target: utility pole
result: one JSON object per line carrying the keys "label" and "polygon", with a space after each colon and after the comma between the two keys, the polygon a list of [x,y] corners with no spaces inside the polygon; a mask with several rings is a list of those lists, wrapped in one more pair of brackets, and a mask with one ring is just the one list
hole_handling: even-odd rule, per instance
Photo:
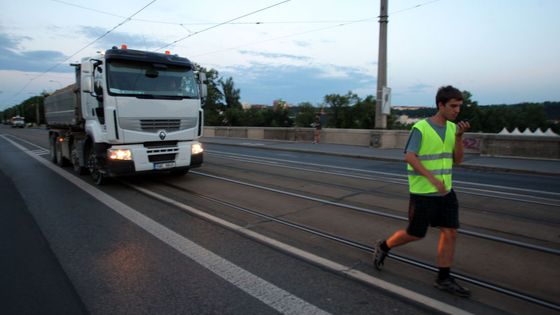
{"label": "utility pole", "polygon": [[388,0],[380,0],[381,6],[379,20],[380,25],[379,38],[378,70],[377,83],[376,105],[375,128],[378,129],[387,129],[387,116],[382,112],[383,94],[383,89],[387,84],[387,35],[388,13]]}

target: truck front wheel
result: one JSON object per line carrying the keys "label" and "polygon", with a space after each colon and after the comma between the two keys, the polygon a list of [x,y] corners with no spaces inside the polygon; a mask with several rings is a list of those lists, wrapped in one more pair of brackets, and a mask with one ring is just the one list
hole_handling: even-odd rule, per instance
{"label": "truck front wheel", "polygon": [[106,181],[105,176],[100,170],[98,164],[97,157],[93,148],[91,146],[88,150],[87,161],[87,166],[91,176],[93,180],[96,185],[100,185],[104,183]]}

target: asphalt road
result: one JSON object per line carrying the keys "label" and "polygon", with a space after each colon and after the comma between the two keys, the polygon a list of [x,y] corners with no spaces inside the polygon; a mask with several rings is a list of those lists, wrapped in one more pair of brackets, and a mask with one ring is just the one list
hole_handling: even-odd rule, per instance
{"label": "asphalt road", "polygon": [[[242,231],[252,231],[319,256],[457,308],[476,313],[528,313],[536,311],[546,314],[550,310],[501,296],[490,291],[473,287],[474,297],[470,300],[458,299],[434,290],[430,285],[434,274],[392,261],[382,273],[374,271],[369,263],[369,254],[314,237],[251,215],[234,211],[231,205],[264,212],[351,238],[367,244],[401,226],[402,222],[345,211],[335,207],[212,178],[207,175],[223,177],[275,189],[289,191],[365,207],[382,207],[388,214],[403,215],[406,207],[406,186],[379,179],[342,178],[332,166],[356,169],[344,173],[359,176],[369,172],[400,173],[403,167],[399,163],[364,160],[311,154],[207,145],[206,165],[185,177],[151,176],[126,178],[102,187],[94,187],[88,177],[78,177],[45,161],[46,131],[38,129],[13,130],[0,128],[0,166],[2,222],[2,268],[11,275],[2,284],[3,310],[13,313],[171,314],[212,313],[257,314],[326,312],[336,314],[406,314],[433,313],[433,309],[395,293],[344,276],[327,268],[247,236]],[[472,196],[466,190],[462,199],[466,209],[463,227],[485,232],[492,230],[501,236],[513,235],[518,240],[531,240],[537,245],[559,249],[557,207],[502,198],[499,203],[487,196]],[[516,264],[501,264],[500,260],[527,255],[522,249],[505,247],[465,237],[459,249],[457,269],[508,284],[553,300],[558,290],[550,287],[558,273],[549,274],[549,280],[538,271],[531,276],[539,281],[532,286],[530,276],[510,275],[529,269],[538,269],[538,264],[522,261]],[[479,172],[459,172],[454,179],[494,186],[515,186],[517,198],[555,199],[538,191],[558,193],[558,186],[551,177]],[[398,252],[429,262],[434,259],[434,234],[422,242]],[[274,166],[275,159],[316,164],[323,173],[301,169],[302,164],[289,168]],[[225,228],[182,207],[192,207],[236,225],[237,229]],[[545,274],[559,263],[556,255],[537,254]],[[493,187],[493,194],[512,197],[509,189]],[[480,267],[484,252],[496,254]],[[130,186],[150,191],[158,196],[148,196]],[[171,205],[158,195],[184,206]],[[253,157],[257,164],[240,155]],[[220,205],[209,197],[224,201]],[[22,292],[35,292],[36,297]],[[398,176],[383,176],[396,180]],[[464,189],[474,188],[464,183]]]}

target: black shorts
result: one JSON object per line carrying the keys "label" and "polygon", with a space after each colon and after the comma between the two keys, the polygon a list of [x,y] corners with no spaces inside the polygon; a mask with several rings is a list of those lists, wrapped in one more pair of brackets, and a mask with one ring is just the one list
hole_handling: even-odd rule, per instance
{"label": "black shorts", "polygon": [[426,196],[411,194],[410,196],[409,209],[409,225],[406,232],[410,235],[422,238],[426,235],[428,226],[450,228],[459,228],[458,201],[455,193],[452,189],[446,196]]}

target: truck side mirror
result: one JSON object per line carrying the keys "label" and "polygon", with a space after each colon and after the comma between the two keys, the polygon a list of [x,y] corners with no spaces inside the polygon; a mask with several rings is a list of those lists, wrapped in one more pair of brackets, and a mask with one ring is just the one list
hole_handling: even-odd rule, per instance
{"label": "truck side mirror", "polygon": [[93,89],[93,80],[91,75],[84,75],[82,78],[82,91],[86,93],[92,93]]}
{"label": "truck side mirror", "polygon": [[207,97],[208,93],[207,83],[206,74],[203,72],[198,72],[198,79],[201,98],[203,98]]}

